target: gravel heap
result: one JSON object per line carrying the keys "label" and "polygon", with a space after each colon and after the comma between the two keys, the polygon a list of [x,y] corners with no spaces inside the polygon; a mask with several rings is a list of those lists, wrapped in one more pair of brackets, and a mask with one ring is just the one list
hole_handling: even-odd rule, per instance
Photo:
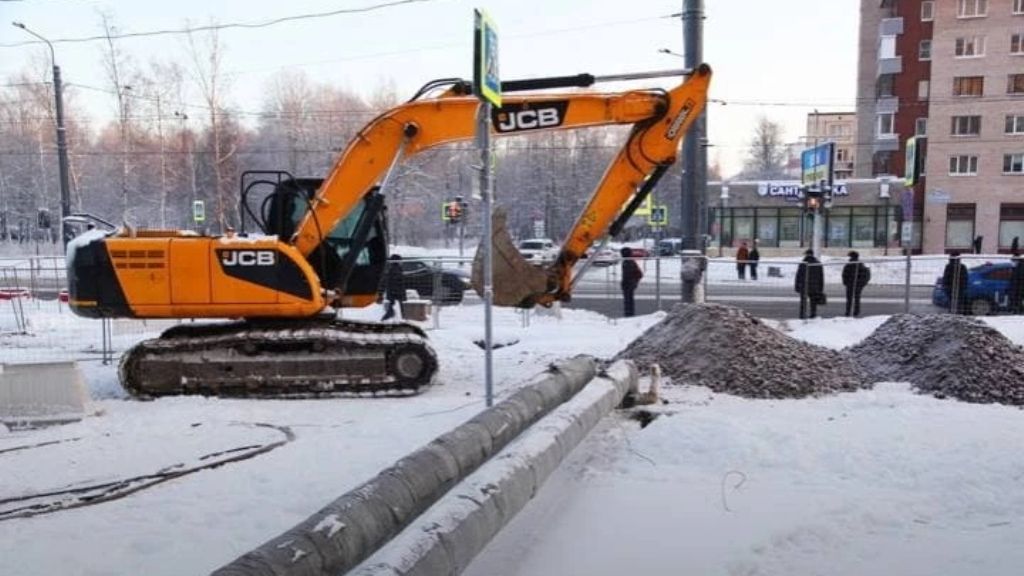
{"label": "gravel heap", "polygon": [[650,328],[616,357],[635,360],[641,368],[656,362],[675,385],[703,385],[715,391],[753,398],[799,398],[843,391],[853,391],[863,386],[865,381],[857,365],[841,353],[792,339],[739,309],[715,304],[681,304],[674,307],[663,321]]}
{"label": "gravel heap", "polygon": [[966,402],[1024,405],[1024,350],[981,321],[968,317],[952,315],[905,315],[893,316],[862,342],[848,349],[848,353],[874,381],[910,382],[917,388],[941,398],[949,396]]}

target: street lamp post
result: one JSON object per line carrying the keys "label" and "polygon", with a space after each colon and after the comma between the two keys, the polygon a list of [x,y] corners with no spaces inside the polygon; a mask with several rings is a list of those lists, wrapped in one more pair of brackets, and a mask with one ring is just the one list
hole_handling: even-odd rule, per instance
{"label": "street lamp post", "polygon": [[51,53],[52,71],[55,97],[56,131],[61,199],[61,234],[62,246],[66,248],[68,237],[67,224],[63,221],[71,214],[70,205],[69,170],[63,105],[61,71],[55,60],[55,53],[52,43],[42,36],[28,28],[22,22],[12,22],[13,26],[21,29],[46,43]]}
{"label": "street lamp post", "polygon": [[888,257],[889,244],[890,244],[889,221],[889,210],[891,197],[890,192],[890,183],[888,178],[885,178],[880,181],[879,188],[879,197],[884,200],[885,243],[884,246],[884,255]]}
{"label": "street lamp post", "polygon": [[729,197],[729,186],[723,183],[721,186],[721,191],[719,199],[720,203],[719,205],[718,230],[719,239],[718,246],[718,256],[723,257],[724,224],[725,220],[725,210]]}

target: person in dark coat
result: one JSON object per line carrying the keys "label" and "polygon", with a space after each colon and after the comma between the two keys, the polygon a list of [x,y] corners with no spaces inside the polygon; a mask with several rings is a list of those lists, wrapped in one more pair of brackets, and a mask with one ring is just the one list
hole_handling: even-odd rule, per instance
{"label": "person in dark coat", "polygon": [[400,263],[401,256],[397,254],[390,256],[385,276],[385,313],[381,321],[388,320],[395,316],[395,302],[403,303],[406,299],[406,292],[404,282],[404,278]]}
{"label": "person in dark coat", "polygon": [[749,250],[746,242],[744,240],[736,252],[736,262],[738,278],[741,280],[745,280],[745,271],[749,257]]}
{"label": "person in dark coat", "polygon": [[[805,256],[798,268],[795,281],[795,290],[800,296],[800,318],[815,318],[817,314],[817,305],[825,301],[823,270],[820,262],[814,255],[813,250],[809,249],[805,252]],[[810,313],[808,317],[808,304]]]}
{"label": "person in dark coat", "polygon": [[973,246],[974,254],[981,254],[983,245],[983,236],[980,235],[975,238],[973,242]]}
{"label": "person in dark coat", "polygon": [[960,260],[960,252],[953,252],[944,270],[941,282],[949,299],[949,308],[951,313],[958,314],[962,314],[966,313],[966,295],[968,280],[968,272],[966,267]]}
{"label": "person in dark coat", "polygon": [[846,304],[845,314],[847,317],[851,316],[851,309],[853,317],[859,317],[860,313],[861,295],[864,288],[870,281],[870,269],[859,261],[859,252],[852,251],[848,253],[849,261],[844,267],[842,271],[842,281],[845,288]]}
{"label": "person in dark coat", "polygon": [[635,315],[635,291],[638,286],[643,274],[639,266],[635,260],[631,259],[632,253],[629,247],[623,247],[620,252],[622,259],[621,270],[622,274],[621,279],[621,287],[623,294],[624,317],[631,317]]}
{"label": "person in dark coat", "polygon": [[[1019,248],[1014,246],[1012,260],[1014,266],[1011,277],[1009,291],[1009,309],[1012,314],[1021,314],[1022,308],[1022,300],[1024,300],[1024,259],[1021,258]],[[1018,241],[1015,237],[1014,242]]]}
{"label": "person in dark coat", "polygon": [[751,279],[755,281],[758,279],[757,273],[757,269],[760,257],[758,246],[760,242],[756,239],[754,239],[753,244],[748,256]]}

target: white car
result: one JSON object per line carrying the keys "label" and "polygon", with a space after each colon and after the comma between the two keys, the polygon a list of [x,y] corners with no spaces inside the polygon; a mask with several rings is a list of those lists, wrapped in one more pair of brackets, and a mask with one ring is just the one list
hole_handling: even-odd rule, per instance
{"label": "white car", "polygon": [[526,260],[533,264],[546,264],[554,261],[558,254],[558,249],[553,241],[549,239],[539,238],[522,240],[518,247],[519,251]]}

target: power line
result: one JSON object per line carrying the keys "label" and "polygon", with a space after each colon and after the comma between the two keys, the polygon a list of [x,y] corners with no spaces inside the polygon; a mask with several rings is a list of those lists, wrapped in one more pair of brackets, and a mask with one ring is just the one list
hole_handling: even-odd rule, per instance
{"label": "power line", "polygon": [[[365,13],[408,4],[430,2],[435,0],[393,0],[395,1],[381,3],[358,8],[350,8],[288,16],[257,22],[235,22],[174,29],[166,29],[106,35],[71,38],[59,38],[50,40],[53,44],[62,43],[76,43],[98,41],[106,41],[110,39],[120,39],[169,35],[188,34],[193,32],[214,31],[229,29],[259,29],[283,23],[312,19],[317,19],[349,14]],[[0,48],[12,48],[43,43],[37,40],[12,43],[0,44]]]}

